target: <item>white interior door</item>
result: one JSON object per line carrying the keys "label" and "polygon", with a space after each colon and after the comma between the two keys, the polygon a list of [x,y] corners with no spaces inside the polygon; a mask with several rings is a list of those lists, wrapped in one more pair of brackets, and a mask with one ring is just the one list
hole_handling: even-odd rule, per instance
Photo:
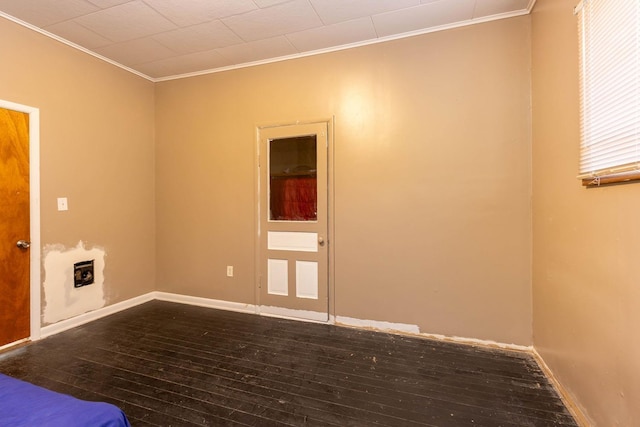
{"label": "white interior door", "polygon": [[327,172],[328,134],[328,123],[323,122],[307,124],[259,128],[259,251],[259,307],[261,313],[323,321],[328,321],[328,176]]}

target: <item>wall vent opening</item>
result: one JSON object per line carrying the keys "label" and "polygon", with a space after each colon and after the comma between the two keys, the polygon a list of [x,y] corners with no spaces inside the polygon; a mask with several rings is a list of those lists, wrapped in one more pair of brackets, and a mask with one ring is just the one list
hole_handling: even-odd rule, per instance
{"label": "wall vent opening", "polygon": [[94,259],[89,261],[85,261],[74,263],[74,287],[77,288],[89,285],[94,283]]}

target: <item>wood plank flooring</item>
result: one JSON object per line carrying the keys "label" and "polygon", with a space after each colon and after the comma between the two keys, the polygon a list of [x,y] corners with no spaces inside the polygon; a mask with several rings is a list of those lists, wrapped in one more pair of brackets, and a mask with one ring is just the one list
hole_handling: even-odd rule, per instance
{"label": "wood plank flooring", "polygon": [[133,426],[227,426],[577,426],[560,399],[531,356],[526,354],[318,324],[313,324],[158,301],[153,301],[0,355],[0,372],[82,399],[106,401],[123,408]]}

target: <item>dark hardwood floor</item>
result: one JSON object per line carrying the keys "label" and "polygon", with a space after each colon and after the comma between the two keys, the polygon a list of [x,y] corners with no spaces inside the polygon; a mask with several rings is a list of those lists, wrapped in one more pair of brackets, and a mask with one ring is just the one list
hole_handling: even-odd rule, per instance
{"label": "dark hardwood floor", "polygon": [[256,426],[326,426],[577,426],[531,355],[526,354],[318,324],[305,323],[157,301],[153,301],[0,355],[0,372],[83,399],[105,401],[123,408],[133,426],[243,425]]}

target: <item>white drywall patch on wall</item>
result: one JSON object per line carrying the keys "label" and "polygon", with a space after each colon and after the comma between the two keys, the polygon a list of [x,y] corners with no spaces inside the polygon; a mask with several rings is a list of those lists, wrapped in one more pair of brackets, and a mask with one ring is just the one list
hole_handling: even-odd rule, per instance
{"label": "white drywall patch on wall", "polygon": [[[67,249],[61,245],[46,245],[44,249],[44,270],[45,274],[44,289],[44,303],[43,323],[47,324],[53,323],[66,319],[103,307],[105,304],[103,288],[104,280],[105,252],[101,247],[86,248],[81,240],[75,248]],[[89,261],[94,259],[94,283],[89,285],[78,288],[74,288],[74,264],[83,261]]]}
{"label": "white drywall patch on wall", "polygon": [[402,334],[431,339],[485,347],[498,348],[508,350],[531,352],[533,347],[514,344],[501,343],[495,341],[444,335],[427,333],[421,332],[417,325],[360,319],[342,316],[336,316],[333,322],[337,325],[347,326],[385,332]]}
{"label": "white drywall patch on wall", "polygon": [[416,325],[400,323],[394,323],[383,321],[366,320],[342,316],[338,316],[334,319],[336,324],[361,328],[370,329],[387,332],[397,332],[417,335],[420,334],[420,328]]}
{"label": "white drywall patch on wall", "polygon": [[275,317],[304,321],[326,323],[328,319],[327,313],[307,310],[293,309],[281,307],[269,306],[262,305],[258,307],[258,313],[265,316]]}

